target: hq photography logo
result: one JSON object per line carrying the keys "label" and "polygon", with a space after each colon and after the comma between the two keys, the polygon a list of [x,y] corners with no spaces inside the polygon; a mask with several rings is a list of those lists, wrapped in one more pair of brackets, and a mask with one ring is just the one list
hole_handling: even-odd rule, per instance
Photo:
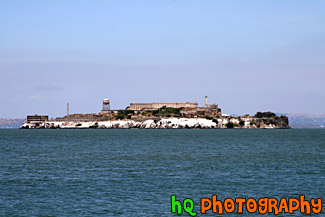
{"label": "hq photography logo", "polygon": [[[249,213],[258,213],[262,215],[269,213],[273,213],[274,215],[278,215],[282,213],[289,213],[291,214],[297,212],[303,213],[309,215],[313,213],[316,214],[320,213],[322,210],[322,198],[315,199],[305,200],[305,195],[302,195],[298,198],[283,198],[279,199],[266,197],[257,199],[251,198],[235,198],[235,201],[231,198],[227,198],[223,201],[217,199],[217,195],[214,195],[210,198],[200,198],[200,213],[204,215],[207,211],[221,215],[225,213],[237,213],[241,214],[245,210]],[[184,212],[183,211],[191,216],[196,216],[198,212],[194,209],[195,207],[194,202],[191,198],[187,198],[182,201],[176,199],[176,195],[171,195],[171,212],[180,215]]]}

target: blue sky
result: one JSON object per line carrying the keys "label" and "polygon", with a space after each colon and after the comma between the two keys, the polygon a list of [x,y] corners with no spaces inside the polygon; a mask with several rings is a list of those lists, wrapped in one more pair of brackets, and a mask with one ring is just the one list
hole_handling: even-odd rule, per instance
{"label": "blue sky", "polygon": [[0,14],[0,117],[24,117],[28,114],[47,114],[53,117],[66,115],[66,102],[70,102],[70,113],[100,112],[103,97],[111,98],[111,108],[125,108],[130,102],[179,101],[196,101],[203,106],[205,93],[209,95],[209,103],[218,103],[224,113],[244,114],[267,110],[286,113],[325,113],[325,12],[325,1],[254,1],[180,0],[142,1],[138,0],[120,1],[93,0],[21,1],[1,1]]}

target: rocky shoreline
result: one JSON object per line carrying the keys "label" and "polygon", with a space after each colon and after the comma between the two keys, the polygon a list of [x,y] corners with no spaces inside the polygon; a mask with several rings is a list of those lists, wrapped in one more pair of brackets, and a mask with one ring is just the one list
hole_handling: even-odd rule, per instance
{"label": "rocky shoreline", "polygon": [[174,117],[172,118],[150,119],[142,121],[128,120],[103,121],[93,122],[64,122],[54,121],[38,122],[26,123],[21,126],[20,125],[20,129],[86,129],[90,128],[97,129],[129,129],[133,128],[148,129],[205,129],[228,128],[257,128],[268,129],[291,128],[282,121],[275,122],[272,120],[250,117],[245,118],[241,117],[235,118],[223,118],[215,119],[211,120],[203,118],[176,118]]}

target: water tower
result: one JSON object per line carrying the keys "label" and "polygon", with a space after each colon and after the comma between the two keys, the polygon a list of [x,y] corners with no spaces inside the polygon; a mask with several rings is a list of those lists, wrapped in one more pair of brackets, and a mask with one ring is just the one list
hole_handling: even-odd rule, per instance
{"label": "water tower", "polygon": [[110,100],[106,98],[103,100],[103,105],[102,112],[105,112],[110,111]]}

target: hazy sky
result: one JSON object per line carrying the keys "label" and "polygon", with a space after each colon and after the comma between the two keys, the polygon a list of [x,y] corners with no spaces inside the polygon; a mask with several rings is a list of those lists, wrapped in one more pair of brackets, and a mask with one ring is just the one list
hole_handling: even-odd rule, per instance
{"label": "hazy sky", "polygon": [[218,103],[224,113],[253,114],[257,111],[270,110],[276,112],[325,114],[325,1],[317,0],[310,1],[260,0],[252,1],[210,0],[176,0],[144,1],[138,0],[120,1],[94,0],[18,1],[14,0],[6,1],[2,0],[0,9],[0,117],[20,118],[30,114],[47,114],[53,117],[64,116],[66,112],[66,103],[70,102],[70,113],[100,112],[102,104],[102,99],[108,97],[111,101],[111,108],[125,108],[130,102],[195,101],[203,106],[205,93],[209,95],[209,103]]}

